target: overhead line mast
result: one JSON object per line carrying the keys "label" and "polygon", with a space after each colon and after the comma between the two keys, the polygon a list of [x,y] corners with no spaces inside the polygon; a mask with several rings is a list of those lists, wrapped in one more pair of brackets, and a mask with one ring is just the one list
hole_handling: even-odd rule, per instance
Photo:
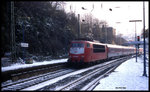
{"label": "overhead line mast", "polygon": [[11,58],[13,63],[16,59],[16,48],[15,35],[15,28],[14,15],[14,1],[11,1]]}

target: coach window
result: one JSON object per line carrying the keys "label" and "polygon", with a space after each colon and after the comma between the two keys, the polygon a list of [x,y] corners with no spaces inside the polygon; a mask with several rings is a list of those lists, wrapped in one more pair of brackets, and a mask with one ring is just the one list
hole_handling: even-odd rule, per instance
{"label": "coach window", "polygon": [[88,42],[87,44],[87,48],[90,48],[90,44]]}

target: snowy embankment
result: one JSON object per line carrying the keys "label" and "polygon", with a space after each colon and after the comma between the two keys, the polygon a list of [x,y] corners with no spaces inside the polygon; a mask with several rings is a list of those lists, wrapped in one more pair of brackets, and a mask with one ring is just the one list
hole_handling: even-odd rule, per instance
{"label": "snowy embankment", "polygon": [[117,68],[108,76],[104,78],[99,81],[100,84],[95,87],[94,90],[94,91],[101,90],[140,90],[138,91],[145,90],[143,91],[149,90],[149,68],[148,64],[149,62],[150,61],[146,60],[146,73],[148,77],[143,76],[143,69],[144,71],[143,66],[144,66],[143,63],[143,57],[139,57],[138,56],[137,61],[136,63],[135,58],[130,59],[123,63]]}
{"label": "snowy embankment", "polygon": [[4,71],[14,70],[22,68],[25,68],[37,66],[49,64],[60,63],[67,62],[67,60],[68,58],[64,59],[61,59],[48,61],[38,62],[34,61],[33,64],[25,64],[17,63],[10,66],[5,67],[1,67],[1,71],[3,72]]}

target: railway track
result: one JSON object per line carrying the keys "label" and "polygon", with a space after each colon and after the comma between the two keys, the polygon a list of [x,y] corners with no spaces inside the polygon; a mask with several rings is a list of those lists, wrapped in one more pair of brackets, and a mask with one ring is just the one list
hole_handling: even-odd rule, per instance
{"label": "railway track", "polygon": [[118,64],[114,65],[112,68],[108,69],[109,70],[103,73],[104,74],[100,74],[100,76],[94,78],[92,81],[88,82],[88,84],[87,84],[78,90],[84,91],[82,90],[91,91],[99,84],[99,80],[107,76],[108,76],[109,72],[110,73],[117,68],[120,64],[129,59],[134,57],[134,54],[133,56],[129,56],[121,59],[119,63],[118,61]]}
{"label": "railway track", "polygon": [[[113,60],[112,61],[101,64],[91,67],[87,70],[79,74],[76,74],[68,77],[62,80],[58,81],[55,83],[44,87],[40,89],[37,90],[42,91],[54,91],[54,90],[58,91],[63,90],[68,90],[66,91],[70,90],[72,91],[85,90],[90,90],[94,88],[92,87],[91,89],[91,86],[96,85],[97,80],[101,79],[102,78],[107,75],[107,74],[113,70],[119,65],[123,62],[127,60],[129,58],[124,57],[124,58]],[[118,61],[117,63],[115,62]],[[86,85],[88,86],[85,86]]]}
{"label": "railway track", "polygon": [[[101,78],[105,75],[111,71],[116,67],[122,63],[122,62],[126,60],[126,58],[122,58],[124,59],[120,59],[114,60],[114,62],[109,63],[102,65],[104,66],[99,67],[96,69],[88,73],[74,81],[68,84],[63,87],[62,87],[59,89],[57,90],[71,90],[75,91],[76,90],[81,90],[79,89],[83,90],[87,90],[92,88],[89,88],[94,84],[89,85],[85,87],[84,86],[84,85],[88,85],[86,84],[99,76],[101,76]],[[118,61],[120,62],[115,62]]]}
{"label": "railway track", "polygon": [[[42,91],[42,90],[46,91],[53,90],[92,90],[94,86],[95,85],[97,84],[97,80],[101,79],[123,62],[129,58],[126,57],[122,58],[114,60],[100,64],[87,68],[78,70],[76,69],[67,69],[69,68],[60,69],[47,73],[33,77],[28,78],[20,80],[10,83],[0,86],[2,87],[1,89],[2,91],[9,90],[17,91],[20,90],[27,91],[31,89],[32,90],[38,90]],[[36,88],[37,85],[43,85],[42,87]],[[58,78],[59,80],[54,82],[54,80],[57,80]],[[46,84],[46,83],[50,83],[51,84]],[[114,62],[119,61],[116,63]],[[81,71],[83,72],[80,72]]]}
{"label": "railway track", "polygon": [[11,90],[16,91],[29,87],[40,83],[54,78],[58,77],[71,72],[76,70],[70,69],[62,69],[60,70],[59,70],[52,72],[44,74],[37,76],[24,79],[19,81],[14,81],[16,82],[9,83],[5,85],[2,85],[2,91],[5,90]]}

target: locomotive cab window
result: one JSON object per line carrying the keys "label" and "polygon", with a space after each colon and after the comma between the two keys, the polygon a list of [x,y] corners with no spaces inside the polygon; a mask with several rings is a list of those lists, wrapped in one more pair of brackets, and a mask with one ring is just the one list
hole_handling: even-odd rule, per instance
{"label": "locomotive cab window", "polygon": [[102,45],[93,44],[93,52],[96,53],[105,52],[105,47],[106,46]]}
{"label": "locomotive cab window", "polygon": [[79,48],[84,47],[84,43],[72,43],[71,47],[81,47]]}

